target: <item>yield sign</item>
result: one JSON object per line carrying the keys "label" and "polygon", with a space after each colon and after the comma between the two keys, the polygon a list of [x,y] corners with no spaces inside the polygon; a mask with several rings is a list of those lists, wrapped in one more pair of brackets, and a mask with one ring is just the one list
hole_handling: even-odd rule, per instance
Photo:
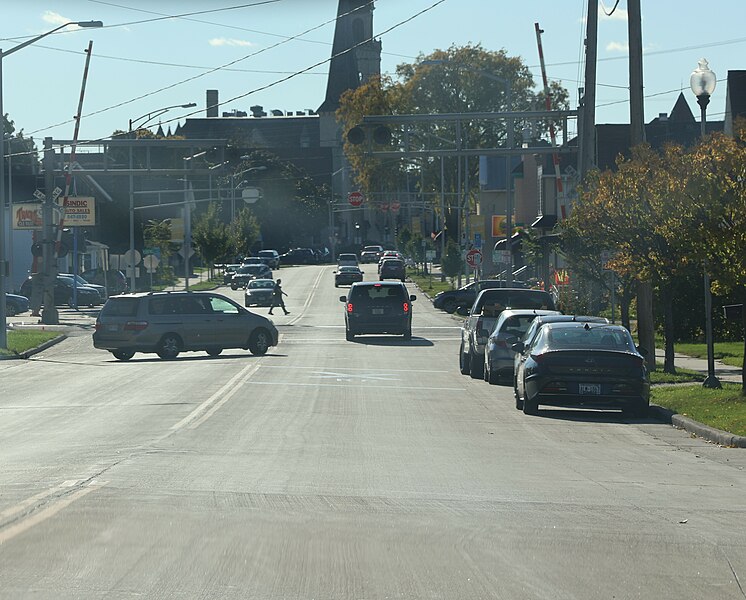
{"label": "yield sign", "polygon": [[349,204],[355,207],[359,207],[363,202],[363,194],[358,191],[353,191],[348,194],[348,200]]}

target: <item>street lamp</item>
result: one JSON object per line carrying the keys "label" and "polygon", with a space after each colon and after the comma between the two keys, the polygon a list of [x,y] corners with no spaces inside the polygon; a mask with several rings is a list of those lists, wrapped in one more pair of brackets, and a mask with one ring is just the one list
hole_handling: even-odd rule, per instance
{"label": "street lamp", "polygon": [[[235,179],[247,173],[251,172],[266,171],[267,167],[263,165],[259,166],[250,167],[237,173],[231,173],[231,221],[235,220],[235,207],[236,193],[237,186],[241,186],[244,182],[239,182],[237,185],[235,184]],[[241,158],[243,159],[247,158],[242,156]]]}
{"label": "street lamp", "polygon": [[0,349],[7,349],[6,292],[6,284],[8,269],[5,250],[6,242],[6,225],[5,212],[6,208],[5,187],[5,138],[3,97],[2,62],[5,57],[37,41],[70,25],[74,25],[85,28],[99,28],[103,26],[102,21],[80,21],[78,22],[68,22],[42,34],[36,36],[6,51],[0,50],[0,160],[2,164],[0,170]]}
{"label": "street lamp", "polygon": [[129,125],[128,132],[133,132],[133,124],[142,119],[146,119],[136,127],[138,129],[143,128],[148,122],[173,108],[189,108],[196,107],[196,103],[192,102],[189,103],[164,107],[151,111],[136,118],[129,120]]}
{"label": "street lamp", "polygon": [[[717,80],[714,72],[710,70],[706,59],[702,58],[698,62],[698,66],[692,73],[690,79],[690,87],[696,98],[701,110],[701,137],[704,138],[706,134],[706,110],[711,96],[715,89]],[[714,347],[712,325],[712,300],[707,262],[705,255],[704,264],[704,281],[705,325],[708,375],[703,383],[703,387],[716,389],[722,387],[715,374],[714,363]]]}

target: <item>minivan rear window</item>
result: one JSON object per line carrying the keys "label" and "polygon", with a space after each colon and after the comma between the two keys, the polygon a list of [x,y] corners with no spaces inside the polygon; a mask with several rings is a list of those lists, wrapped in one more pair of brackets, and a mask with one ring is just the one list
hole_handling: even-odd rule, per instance
{"label": "minivan rear window", "polygon": [[132,317],[136,316],[140,299],[135,297],[131,298],[127,297],[110,297],[107,301],[102,310],[100,315],[110,317]]}

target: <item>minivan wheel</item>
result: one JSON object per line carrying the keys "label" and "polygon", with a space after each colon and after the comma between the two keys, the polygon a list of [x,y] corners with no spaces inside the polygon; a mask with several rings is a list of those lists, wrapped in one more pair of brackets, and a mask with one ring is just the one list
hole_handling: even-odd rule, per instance
{"label": "minivan wheel", "polygon": [[264,355],[268,351],[270,344],[270,336],[268,331],[263,328],[258,328],[252,332],[249,341],[249,349],[253,355]]}
{"label": "minivan wheel", "polygon": [[165,334],[161,340],[157,353],[160,358],[164,360],[172,360],[176,358],[180,352],[182,342],[178,335],[171,333]]}
{"label": "minivan wheel", "polygon": [[111,353],[117,360],[124,361],[128,361],[134,356],[135,352],[128,350],[115,350]]}

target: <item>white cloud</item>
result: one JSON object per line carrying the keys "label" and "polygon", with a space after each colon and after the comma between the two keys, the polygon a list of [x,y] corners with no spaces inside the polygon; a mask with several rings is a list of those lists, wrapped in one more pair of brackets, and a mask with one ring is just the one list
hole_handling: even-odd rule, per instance
{"label": "white cloud", "polygon": [[625,53],[629,51],[629,44],[626,42],[610,42],[606,45],[605,49],[610,52],[621,52]]}
{"label": "white cloud", "polygon": [[255,46],[255,44],[249,41],[230,38],[214,38],[208,41],[211,46],[225,46],[248,47]]}
{"label": "white cloud", "polygon": [[[610,7],[606,9],[602,4],[599,8],[599,20],[615,20],[627,22],[628,20],[628,13],[626,9],[623,9],[617,6],[613,13],[609,16],[605,13],[610,10]],[[606,11],[604,13],[604,8]]]}
{"label": "white cloud", "polygon": [[68,23],[73,20],[62,16],[58,13],[51,11],[45,11],[41,18],[45,22],[55,26],[63,24]]}

